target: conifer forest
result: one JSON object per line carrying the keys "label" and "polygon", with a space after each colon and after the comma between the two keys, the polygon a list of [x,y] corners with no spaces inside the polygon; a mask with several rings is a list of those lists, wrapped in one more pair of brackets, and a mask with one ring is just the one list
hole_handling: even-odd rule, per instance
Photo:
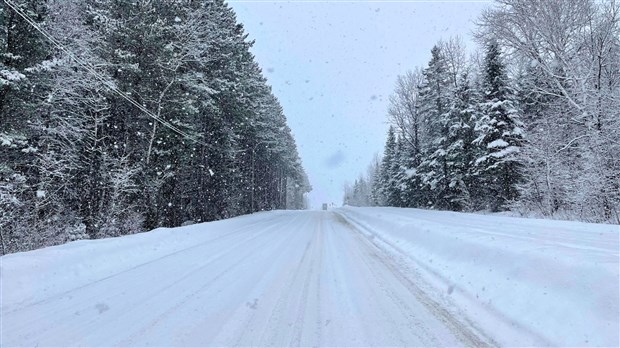
{"label": "conifer forest", "polygon": [[283,111],[249,50],[252,45],[232,9],[222,1],[14,0],[0,3],[0,233],[3,253],[27,250],[77,239],[111,237],[151,229],[226,218],[262,210],[305,208],[304,194],[310,187]]}
{"label": "conifer forest", "polygon": [[620,224],[620,42],[619,7],[616,2],[580,0],[519,1],[499,0],[478,19],[475,35],[480,47],[470,55],[459,37],[442,40],[431,50],[428,66],[414,68],[399,77],[390,98],[389,121],[392,126],[388,132],[383,155],[370,164],[368,171],[345,189],[345,200],[349,205],[411,207],[459,211],[514,211],[523,215]]}

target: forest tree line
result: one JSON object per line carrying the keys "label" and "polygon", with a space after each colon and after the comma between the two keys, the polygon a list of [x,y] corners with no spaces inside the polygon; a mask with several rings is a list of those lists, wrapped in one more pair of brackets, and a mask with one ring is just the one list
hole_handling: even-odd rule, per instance
{"label": "forest tree line", "polygon": [[361,206],[387,206],[428,208],[458,211],[495,211],[512,210],[527,215],[578,219],[583,221],[620,223],[620,4],[613,1],[575,0],[497,0],[478,20],[475,36],[482,49],[469,56],[461,40],[457,38],[439,42],[431,51],[431,59],[425,68],[417,68],[398,78],[389,106],[390,127],[382,158],[377,158],[366,173],[345,189],[345,204]]}
{"label": "forest tree line", "polygon": [[[76,239],[118,236],[163,226],[174,227],[185,223],[210,221],[263,210],[305,208],[305,194],[310,188],[282,108],[249,50],[252,45],[232,9],[222,1],[108,0],[14,0],[0,4],[0,235],[3,254],[57,244]],[[34,22],[29,24],[18,12],[24,14]]]}

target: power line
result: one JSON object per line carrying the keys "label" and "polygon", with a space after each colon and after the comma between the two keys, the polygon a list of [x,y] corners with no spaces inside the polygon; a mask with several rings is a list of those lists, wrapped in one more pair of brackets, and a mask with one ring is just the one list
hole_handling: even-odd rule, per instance
{"label": "power line", "polygon": [[66,48],[50,34],[42,28],[13,3],[11,0],[3,0],[10,8],[27,22],[58,48],[65,53],[78,64],[93,75],[108,88],[149,116],[176,133],[192,141],[208,147],[207,144],[181,130],[177,127],[159,117],[137,101],[129,96],[112,84],[112,82],[107,79],[96,71],[95,68],[74,54],[70,50]]}

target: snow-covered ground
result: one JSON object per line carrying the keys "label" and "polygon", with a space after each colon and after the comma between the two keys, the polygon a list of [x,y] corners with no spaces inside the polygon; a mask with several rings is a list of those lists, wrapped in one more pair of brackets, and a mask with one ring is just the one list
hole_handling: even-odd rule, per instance
{"label": "snow-covered ground", "polygon": [[535,345],[618,346],[619,226],[614,226],[391,208],[344,208],[331,211],[268,212],[221,221],[97,241],[82,241],[0,258],[0,346],[202,346],[211,345],[332,346],[407,345],[428,346]]}
{"label": "snow-covered ground", "polygon": [[620,226],[493,216],[412,209],[378,208],[346,208],[339,212],[370,238],[375,238],[385,247],[405,257],[426,279],[452,299],[455,304],[502,345],[619,346],[619,242]]}

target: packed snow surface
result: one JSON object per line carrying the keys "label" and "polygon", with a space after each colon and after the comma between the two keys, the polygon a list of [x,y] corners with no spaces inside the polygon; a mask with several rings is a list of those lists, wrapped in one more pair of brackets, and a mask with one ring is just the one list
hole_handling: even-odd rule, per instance
{"label": "packed snow surface", "polygon": [[412,266],[440,291],[449,295],[453,303],[501,345],[518,346],[619,346],[619,283],[620,226],[536,219],[528,219],[412,209],[382,208],[348,208],[340,211],[356,228],[368,237],[380,240],[384,247],[408,258]]}
{"label": "packed snow surface", "polygon": [[0,346],[252,346],[475,346],[498,345],[619,346],[619,331],[619,226],[615,226],[392,208],[345,208],[328,211],[260,213],[233,219],[102,240],[76,242],[0,258]]}

